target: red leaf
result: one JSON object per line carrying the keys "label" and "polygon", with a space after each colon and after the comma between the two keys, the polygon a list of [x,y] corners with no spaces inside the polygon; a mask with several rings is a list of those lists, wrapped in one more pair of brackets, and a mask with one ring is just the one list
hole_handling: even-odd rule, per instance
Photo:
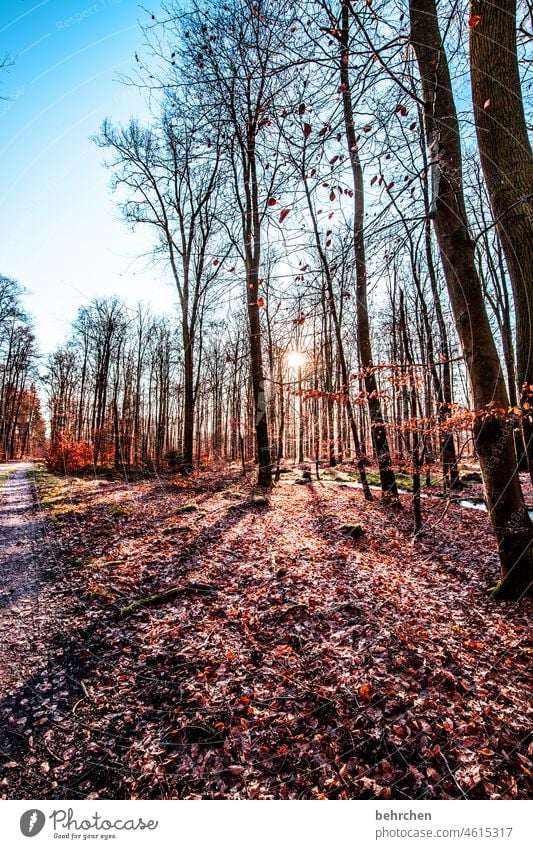
{"label": "red leaf", "polygon": [[216,258],[213,262],[214,267],[215,266],[218,266],[219,262],[218,258],[217,260]]}
{"label": "red leaf", "polygon": [[363,132],[367,133],[371,131],[372,129],[372,125],[368,124],[365,124],[363,128]]}
{"label": "red leaf", "polygon": [[290,210],[287,208],[282,210],[281,211],[279,217],[279,223],[282,223],[288,214]]}
{"label": "red leaf", "polygon": [[469,20],[468,24],[470,28],[473,28],[477,26],[481,21],[481,16],[477,15],[472,15]]}
{"label": "red leaf", "polygon": [[275,206],[277,202],[275,198],[269,198],[268,201],[268,206],[271,207]]}
{"label": "red leaf", "polygon": [[312,131],[312,127],[309,123],[304,123],[303,130],[305,139],[306,138],[308,138]]}
{"label": "red leaf", "polygon": [[370,185],[373,186],[376,182],[378,180],[378,176],[376,175],[374,176],[373,176],[370,182]]}
{"label": "red leaf", "polygon": [[334,201],[336,197],[335,192],[332,190],[330,193],[329,197],[330,201]]}
{"label": "red leaf", "polygon": [[305,103],[301,102],[298,108],[298,113],[299,115],[303,115],[305,112],[306,108]]}

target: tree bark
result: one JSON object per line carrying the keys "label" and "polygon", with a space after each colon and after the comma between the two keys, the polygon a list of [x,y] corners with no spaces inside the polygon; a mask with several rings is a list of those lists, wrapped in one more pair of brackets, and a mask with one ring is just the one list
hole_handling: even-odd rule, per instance
{"label": "tree bark", "polygon": [[499,596],[520,597],[531,592],[533,581],[533,527],[526,510],[517,472],[512,423],[508,415],[508,396],[500,363],[485,308],[481,283],[475,264],[473,243],[468,230],[462,185],[462,166],[459,128],[448,65],[439,29],[435,0],[410,0],[411,41],[417,57],[423,91],[427,139],[432,159],[432,168],[438,169],[438,187],[433,221],[438,242],[451,304],[470,379],[475,410],[473,429],[491,523],[498,542],[501,568],[501,580],[497,589]]}
{"label": "tree bark", "polygon": [[533,481],[533,417],[531,407],[533,396],[533,358],[531,348],[533,336],[533,154],[529,140],[522,98],[517,53],[516,30],[516,0],[471,0],[471,22],[480,20],[470,27],[470,64],[475,123],[481,162],[494,218],[505,256],[513,291],[515,305],[517,369],[523,415],[524,433],[530,473]]}
{"label": "tree bark", "polygon": [[354,216],[353,227],[356,277],[357,315],[357,331],[360,360],[364,375],[364,382],[369,408],[371,437],[375,455],[377,460],[383,497],[398,501],[398,493],[378,390],[373,361],[368,310],[367,275],[364,236],[364,197],[363,172],[357,146],[349,68],[350,55],[349,40],[349,12],[347,3],[342,3],[341,13],[340,48],[340,72],[345,130],[354,185]]}

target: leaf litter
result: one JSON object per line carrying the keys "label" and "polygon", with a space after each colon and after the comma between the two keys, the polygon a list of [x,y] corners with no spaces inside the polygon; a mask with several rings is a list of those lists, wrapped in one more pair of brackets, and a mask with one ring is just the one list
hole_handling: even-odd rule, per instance
{"label": "leaf litter", "polygon": [[[0,771],[0,789],[5,798],[297,798],[468,799],[529,798],[533,782],[533,745],[531,739],[531,602],[494,602],[486,590],[497,578],[498,564],[486,515],[451,504],[442,523],[442,502],[435,497],[424,500],[427,528],[423,538],[414,539],[408,498],[402,511],[365,502],[360,491],[313,482],[302,488],[288,481],[275,488],[267,505],[257,508],[249,479],[227,471],[195,474],[184,481],[109,482],[69,479],[67,499],[75,508],[55,527],[42,556],[53,560],[73,603],[65,612],[63,632],[50,643],[48,661],[1,705],[7,743]],[[361,523],[365,533],[355,540],[341,532],[345,524]]]}

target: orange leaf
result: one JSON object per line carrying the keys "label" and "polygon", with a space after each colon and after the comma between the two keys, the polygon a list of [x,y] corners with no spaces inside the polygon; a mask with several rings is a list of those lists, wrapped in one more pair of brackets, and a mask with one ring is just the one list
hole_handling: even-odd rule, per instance
{"label": "orange leaf", "polygon": [[368,684],[363,684],[359,689],[359,695],[364,699],[367,701],[371,701],[371,693],[370,688]]}
{"label": "orange leaf", "polygon": [[256,302],[258,307],[260,308],[264,306],[264,299],[261,297],[259,297]]}
{"label": "orange leaf", "polygon": [[478,26],[481,21],[481,16],[477,15],[472,15],[470,18],[468,23],[469,27],[473,28],[477,26]]}

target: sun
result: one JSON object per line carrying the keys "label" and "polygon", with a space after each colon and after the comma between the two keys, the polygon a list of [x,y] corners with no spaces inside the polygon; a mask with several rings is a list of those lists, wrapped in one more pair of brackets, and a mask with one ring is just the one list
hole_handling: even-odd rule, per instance
{"label": "sun", "polygon": [[290,351],[287,356],[287,364],[290,369],[296,370],[300,369],[304,366],[306,358],[302,352],[296,351]]}

